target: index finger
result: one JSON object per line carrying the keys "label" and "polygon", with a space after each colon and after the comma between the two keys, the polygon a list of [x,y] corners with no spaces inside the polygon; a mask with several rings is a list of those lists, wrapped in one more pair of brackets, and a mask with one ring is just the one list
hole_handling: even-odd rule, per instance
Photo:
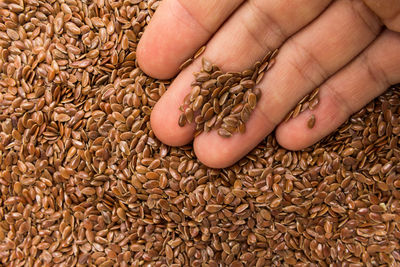
{"label": "index finger", "polygon": [[193,55],[197,49],[201,47],[217,30],[220,26],[230,15],[244,0],[203,0],[199,1],[195,0],[164,0],[155,13],[140,41],[137,50],[137,56],[139,64],[142,70],[150,76],[163,79],[170,78],[178,72],[179,67],[185,60]]}

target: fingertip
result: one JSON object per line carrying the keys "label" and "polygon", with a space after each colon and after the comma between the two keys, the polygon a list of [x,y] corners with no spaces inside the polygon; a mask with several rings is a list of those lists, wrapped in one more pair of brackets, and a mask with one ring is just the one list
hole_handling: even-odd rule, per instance
{"label": "fingertip", "polygon": [[280,146],[289,150],[294,150],[292,151],[300,150],[306,147],[307,147],[304,143],[304,136],[300,129],[296,131],[291,127],[287,125],[282,125],[281,123],[275,131],[275,135],[276,139]]}
{"label": "fingertip", "polygon": [[158,37],[150,27],[143,35],[139,43],[136,51],[136,55],[139,66],[146,74],[154,78],[161,79],[168,79],[173,77],[177,73],[177,69],[170,66],[169,60],[166,56],[163,47],[160,47],[160,44],[157,40]]}
{"label": "fingertip", "polygon": [[178,118],[176,112],[166,111],[162,102],[158,102],[154,107],[150,119],[150,123],[153,131],[157,138],[163,143],[170,146],[180,146],[184,145],[188,143],[192,140],[193,136],[193,130],[191,126],[181,127],[178,124]]}
{"label": "fingertip", "polygon": [[136,53],[139,66],[145,73],[152,77],[160,79],[168,79],[174,77],[179,71],[180,65],[193,55],[194,52],[208,39],[210,34],[196,24],[191,16],[181,4],[179,1],[165,1],[160,5],[152,18],[151,22],[147,27],[138,45]]}
{"label": "fingertip", "polygon": [[228,148],[228,146],[221,145],[221,141],[223,142],[225,140],[217,140],[220,138],[209,138],[210,133],[203,133],[202,135],[195,139],[193,144],[195,153],[199,161],[205,165],[212,168],[225,168],[230,166],[236,161],[232,157],[232,152]]}
{"label": "fingertip", "polygon": [[186,29],[180,24],[177,18],[181,17],[182,10],[177,10],[176,1],[168,1],[162,3],[155,13],[150,24],[148,25],[139,42],[136,52],[138,63],[140,67],[145,73],[154,78],[161,79],[168,79],[174,77],[178,72],[179,64],[187,57],[188,49],[186,46],[189,41],[187,37],[188,33]]}
{"label": "fingertip", "polygon": [[280,146],[289,150],[295,151],[300,150],[305,148],[311,144],[307,137],[307,133],[305,132],[305,128],[300,126],[299,123],[291,122],[281,124],[276,128],[275,133],[276,139]]}
{"label": "fingertip", "polygon": [[272,131],[274,127],[273,123],[266,121],[260,109],[256,109],[249,120],[246,124],[246,131],[243,133],[235,132],[231,137],[227,138],[221,137],[215,129],[207,133],[203,133],[194,139],[194,150],[197,157],[203,164],[213,168],[225,168],[233,165],[247,154],[262,141],[264,137]]}

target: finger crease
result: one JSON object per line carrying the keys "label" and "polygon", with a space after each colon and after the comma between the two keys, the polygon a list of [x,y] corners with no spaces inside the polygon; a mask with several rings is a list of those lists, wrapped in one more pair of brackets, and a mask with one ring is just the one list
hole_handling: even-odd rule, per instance
{"label": "finger crease", "polygon": [[182,2],[182,0],[177,0],[177,1],[182,8],[193,20],[196,24],[200,26],[201,29],[205,31],[208,35],[212,35],[213,33],[213,31],[207,27],[206,26],[202,21],[196,18],[193,14]]}
{"label": "finger crease", "polygon": [[373,36],[375,36],[379,34],[379,32],[383,30],[382,24],[381,24],[379,19],[375,13],[374,13],[362,3],[359,2],[361,1],[352,0],[350,5],[353,13],[357,17],[358,17],[370,32]]}
{"label": "finger crease", "polygon": [[348,99],[344,97],[337,91],[336,87],[332,86],[327,83],[322,86],[324,87],[320,89],[323,90],[325,89],[329,90],[331,96],[334,100],[340,110],[341,110],[345,113],[346,117],[356,112],[356,110],[354,110],[348,101]]}
{"label": "finger crease", "polygon": [[256,35],[252,29],[246,24],[248,23],[241,23],[241,24],[245,29],[246,31],[249,35],[255,42],[263,51],[271,51],[275,48],[270,47],[268,44],[264,43],[260,40],[258,35]]}
{"label": "finger crease", "polygon": [[[292,39],[290,42],[297,52],[298,50],[300,55],[304,55],[305,59],[305,64],[300,64],[296,61],[288,60],[288,63],[292,65],[292,66],[301,76],[305,81],[311,82],[314,87],[319,86],[321,81],[326,80],[329,76],[328,72],[322,65],[316,57],[309,51],[301,45]],[[306,70],[311,69],[319,75],[319,80],[315,80],[310,73]],[[311,65],[311,67],[308,66]]]}
{"label": "finger crease", "polygon": [[263,121],[270,124],[274,126],[274,127],[280,123],[280,121],[274,120],[269,116],[267,115],[268,111],[267,113],[264,108],[260,107],[260,112],[254,112],[254,114],[255,116],[260,115],[258,116],[262,117]]}
{"label": "finger crease", "polygon": [[[264,120],[265,121],[275,126],[279,124],[281,121],[281,119],[273,119],[267,114],[271,114],[267,110],[268,103],[275,103],[276,106],[283,107],[287,105],[284,98],[280,97],[279,94],[275,91],[276,92],[272,91],[268,93],[268,99],[262,98],[259,104],[259,108],[258,108],[260,112],[259,116],[261,116]],[[254,113],[257,114],[257,112]]]}
{"label": "finger crease", "polygon": [[273,32],[277,38],[277,43],[280,43],[287,39],[288,35],[277,21],[268,13],[264,11],[264,8],[259,7],[256,3],[256,1],[252,0],[254,1],[249,1],[249,7],[252,13],[261,21],[264,26],[270,28]]}
{"label": "finger crease", "polygon": [[[375,88],[385,88],[389,86],[390,84],[388,77],[387,77],[385,72],[378,64],[374,64],[374,62],[372,62],[371,58],[368,53],[366,53],[361,57],[364,64],[362,65],[366,66],[366,71],[367,69],[368,74],[372,79],[378,86]],[[380,90],[377,89],[377,93],[380,93]]]}

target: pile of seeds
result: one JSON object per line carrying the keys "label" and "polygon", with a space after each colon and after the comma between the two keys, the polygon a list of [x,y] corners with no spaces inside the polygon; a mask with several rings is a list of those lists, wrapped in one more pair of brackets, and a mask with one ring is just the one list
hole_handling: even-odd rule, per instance
{"label": "pile of seeds", "polygon": [[149,122],[152,107],[165,91],[169,83],[148,78],[137,66],[135,54],[137,43],[159,2],[155,1],[85,1],[77,0],[55,1],[33,1],[0,1],[0,266],[13,266],[222,266],[395,266],[400,260],[400,166],[400,86],[394,88],[372,102],[348,120],[338,131],[307,150],[294,152],[281,149],[273,136],[269,136],[250,153],[231,168],[210,170],[197,160],[191,146],[173,148],[163,145],[155,138]]}
{"label": "pile of seeds", "polygon": [[[206,59],[202,57],[202,67],[200,72],[194,73],[195,81],[191,84],[192,88],[191,92],[185,97],[184,102],[180,108],[182,112],[178,121],[179,126],[183,127],[188,123],[195,122],[196,126],[195,137],[202,132],[208,132],[212,129],[218,130],[218,134],[223,137],[230,137],[236,132],[244,133],[246,129],[245,125],[261,96],[261,90],[255,87],[261,80],[265,72],[271,68],[275,60],[278,50],[268,53],[261,62],[256,62],[253,68],[242,72],[232,72],[224,73],[216,66],[212,64]],[[203,48],[198,51],[204,51]]]}

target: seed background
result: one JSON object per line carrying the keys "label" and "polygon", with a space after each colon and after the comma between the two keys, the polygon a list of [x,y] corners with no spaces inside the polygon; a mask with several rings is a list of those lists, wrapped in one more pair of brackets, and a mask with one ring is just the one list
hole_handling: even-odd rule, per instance
{"label": "seed background", "polygon": [[298,152],[287,151],[279,147],[273,136],[269,136],[250,153],[232,167],[220,170],[210,169],[198,162],[190,145],[178,148],[167,147],[156,139],[150,127],[149,118],[153,106],[171,82],[155,80],[145,75],[137,66],[135,50],[142,33],[158,5],[158,1],[93,1],[63,0],[0,1],[0,264],[6,266],[216,266],[341,266],[383,266],[396,264],[400,259],[399,243],[400,181],[399,120],[400,108],[399,87],[393,88],[353,116],[340,129],[312,147]]}

